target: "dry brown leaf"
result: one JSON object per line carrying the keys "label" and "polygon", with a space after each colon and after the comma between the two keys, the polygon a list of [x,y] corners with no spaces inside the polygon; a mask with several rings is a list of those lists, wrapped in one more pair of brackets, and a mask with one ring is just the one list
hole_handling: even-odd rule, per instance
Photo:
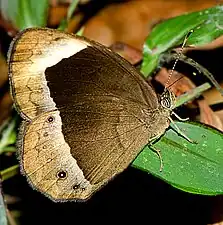
{"label": "dry brown leaf", "polygon": [[196,47],[187,47],[183,49],[183,52],[184,54],[190,51],[199,50],[211,50],[219,47],[223,47],[223,35],[219,37],[211,42],[207,44]]}
{"label": "dry brown leaf", "polygon": [[56,5],[52,7],[50,7],[49,11],[48,22],[48,26],[52,27],[57,26],[58,26],[63,19],[66,18],[67,13],[68,5]]}
{"label": "dry brown leaf", "polygon": [[119,42],[118,42],[114,44],[109,48],[113,51],[117,53],[127,60],[132,64],[134,65],[138,63],[142,60],[142,52],[137,49],[134,48],[126,44]]}
{"label": "dry brown leaf", "polygon": [[8,73],[7,64],[5,60],[1,54],[0,55],[0,88],[7,82],[8,78]]}
{"label": "dry brown leaf", "polygon": [[17,32],[16,28],[8,21],[3,18],[0,12],[0,27],[3,27],[6,32],[7,32],[9,36],[14,37]]}
{"label": "dry brown leaf", "polygon": [[199,106],[200,110],[200,122],[207,124],[216,128],[222,131],[223,131],[223,122],[219,117],[210,107],[207,103],[206,100],[198,100],[197,102]]}
{"label": "dry brown leaf", "polygon": [[223,110],[218,110],[220,111],[215,111],[216,115],[219,117],[223,124]]}
{"label": "dry brown leaf", "polygon": [[211,221],[212,220],[209,224],[206,225],[223,225],[223,197],[222,195],[218,195],[220,196],[216,196],[213,200],[214,200],[213,202]]}
{"label": "dry brown leaf", "polygon": [[145,39],[148,34],[151,30],[154,25],[155,24],[162,20],[176,16],[186,12],[190,12],[200,10],[216,5],[216,2],[212,0],[192,0],[194,1],[182,0],[178,1],[174,0],[158,0],[154,1],[146,0],[134,0],[123,3],[110,5],[106,7],[102,10],[85,25],[84,36],[88,37],[101,43],[107,46],[110,46],[116,42],[120,42],[125,43],[134,47],[141,50]]}
{"label": "dry brown leaf", "polygon": [[[12,101],[11,96],[8,90],[6,93],[0,93],[1,98],[0,99],[0,124],[6,119],[7,119],[10,114],[11,114],[12,106]],[[4,58],[0,55],[0,88],[4,86],[8,80],[8,70],[6,62]],[[4,88],[3,89],[4,91]]]}
{"label": "dry brown leaf", "polygon": [[[217,88],[213,88],[211,89],[210,89],[203,93],[203,95],[209,105],[217,104],[222,103],[223,103],[223,97],[219,91],[217,90],[215,89]],[[221,85],[222,89],[223,87],[223,82],[219,84]]]}
{"label": "dry brown leaf", "polygon": [[223,221],[221,222],[214,223],[212,224],[207,224],[210,225],[223,225]]}
{"label": "dry brown leaf", "polygon": [[[69,6],[72,1],[73,0],[52,0],[49,2],[51,2],[49,11],[48,22],[48,26],[50,27],[54,27],[59,26],[60,22],[65,18],[66,18],[68,9]],[[79,13],[75,15],[69,22],[67,31],[70,32],[76,32],[76,28],[77,28],[84,15],[81,13]],[[78,4],[85,4],[90,1],[88,0],[79,0]]]}
{"label": "dry brown leaf", "polygon": [[78,28],[80,23],[82,20],[84,16],[84,14],[82,13],[77,13],[69,22],[68,24],[67,31],[71,33],[75,33],[79,30],[76,29]]}
{"label": "dry brown leaf", "polygon": [[[188,78],[182,74],[176,71],[174,71],[170,78],[169,82],[167,85],[166,83],[169,77],[170,73],[166,68],[162,68],[155,77],[155,80],[159,82],[164,86],[168,86],[171,85],[171,87],[170,87],[176,96],[179,96],[192,89],[196,87],[194,83]],[[178,81],[175,83],[173,82]],[[174,84],[172,85],[170,84]]]}
{"label": "dry brown leaf", "polygon": [[13,101],[12,102],[11,94],[8,92],[6,92],[4,96],[0,99],[0,124],[6,119],[7,119],[10,114],[11,114]]}
{"label": "dry brown leaf", "polygon": [[71,0],[50,0],[49,3],[50,1],[50,5],[54,7],[62,4],[68,4],[69,2],[69,4],[73,1]]}

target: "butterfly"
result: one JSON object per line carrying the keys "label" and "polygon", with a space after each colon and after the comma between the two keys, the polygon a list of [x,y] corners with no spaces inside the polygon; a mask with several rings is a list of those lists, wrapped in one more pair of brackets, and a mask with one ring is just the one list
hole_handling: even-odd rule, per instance
{"label": "butterfly", "polygon": [[161,136],[169,126],[171,113],[175,100],[174,94],[166,88],[162,95],[157,95],[153,88],[130,63],[106,47],[89,39],[60,31],[46,28],[30,28],[19,33],[12,42],[8,56],[10,85],[15,107],[23,119],[17,142],[18,147],[21,170],[33,188],[39,191],[54,201],[86,200],[110,180],[125,169],[137,156],[146,145]]}

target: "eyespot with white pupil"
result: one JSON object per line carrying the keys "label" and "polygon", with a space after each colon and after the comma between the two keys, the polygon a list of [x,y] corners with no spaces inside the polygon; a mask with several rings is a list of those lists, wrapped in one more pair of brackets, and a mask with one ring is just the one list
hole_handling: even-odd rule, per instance
{"label": "eyespot with white pupil", "polygon": [[45,137],[49,136],[48,135],[48,132],[44,132],[43,135]]}
{"label": "eyespot with white pupil", "polygon": [[67,172],[62,170],[57,173],[57,177],[61,179],[65,179],[67,176]]}
{"label": "eyespot with white pupil", "polygon": [[80,185],[74,185],[73,188],[75,190],[79,189]]}
{"label": "eyespot with white pupil", "polygon": [[47,119],[47,122],[50,123],[54,122],[55,118],[53,116],[49,116]]}

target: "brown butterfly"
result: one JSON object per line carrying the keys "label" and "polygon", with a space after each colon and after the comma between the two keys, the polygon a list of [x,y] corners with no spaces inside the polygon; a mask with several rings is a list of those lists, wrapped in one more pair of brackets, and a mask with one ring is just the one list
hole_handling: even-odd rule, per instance
{"label": "brown butterfly", "polygon": [[128,166],[148,143],[161,136],[169,125],[169,119],[175,97],[168,89],[159,97],[153,89],[130,63],[106,47],[100,44],[82,37],[73,35],[56,30],[42,29],[28,29],[18,34],[11,45],[9,56],[9,72],[11,91],[17,110],[25,121],[21,126],[18,142],[21,168],[32,187],[38,190],[55,201],[76,200],[85,200]]}

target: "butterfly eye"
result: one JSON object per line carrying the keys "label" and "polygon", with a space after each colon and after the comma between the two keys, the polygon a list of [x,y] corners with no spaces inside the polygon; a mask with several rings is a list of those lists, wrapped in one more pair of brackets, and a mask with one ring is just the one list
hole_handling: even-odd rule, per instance
{"label": "butterfly eye", "polygon": [[173,93],[169,90],[167,89],[162,93],[160,103],[164,108],[168,109],[172,109],[174,107],[175,97],[174,93]]}
{"label": "butterfly eye", "polygon": [[163,99],[162,97],[161,104],[164,108],[171,109],[172,105],[171,103],[171,99],[167,97],[164,97]]}
{"label": "butterfly eye", "polygon": [[49,116],[47,119],[47,122],[50,123],[54,122],[55,118],[53,116]]}
{"label": "butterfly eye", "polygon": [[63,179],[67,177],[67,172],[65,171],[60,171],[57,173],[57,177],[61,179]]}

